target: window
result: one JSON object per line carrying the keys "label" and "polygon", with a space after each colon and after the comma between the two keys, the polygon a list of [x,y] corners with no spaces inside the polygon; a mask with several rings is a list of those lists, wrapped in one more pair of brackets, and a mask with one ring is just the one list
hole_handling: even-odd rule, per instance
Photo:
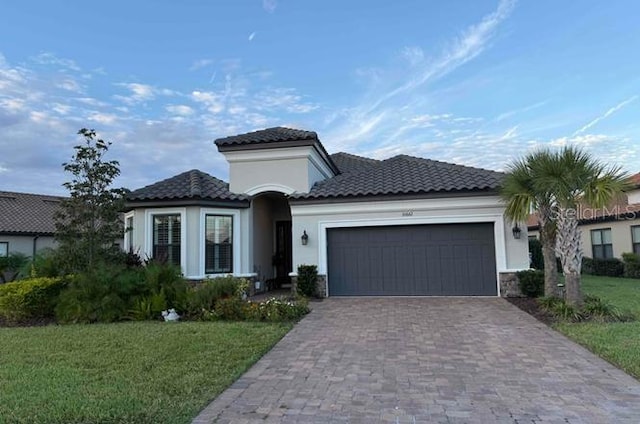
{"label": "window", "polygon": [[232,227],[233,217],[221,215],[206,215],[205,220],[205,274],[230,273],[233,271],[233,260]]}
{"label": "window", "polygon": [[180,266],[181,264],[181,219],[179,214],[171,215],[153,215],[153,258],[161,260]]}
{"label": "window", "polygon": [[9,243],[7,242],[0,242],[0,257],[8,257],[9,249]]}
{"label": "window", "polygon": [[611,229],[600,229],[596,230],[591,230],[591,239],[593,254],[593,259],[606,259],[613,258],[613,251]]}
{"label": "window", "polygon": [[126,238],[125,236],[126,243],[125,247],[127,251],[132,252],[134,251],[133,236],[133,216],[127,216],[125,222],[125,232]]}
{"label": "window", "polygon": [[640,226],[633,226],[631,227],[632,235],[632,243],[633,253],[640,255]]}

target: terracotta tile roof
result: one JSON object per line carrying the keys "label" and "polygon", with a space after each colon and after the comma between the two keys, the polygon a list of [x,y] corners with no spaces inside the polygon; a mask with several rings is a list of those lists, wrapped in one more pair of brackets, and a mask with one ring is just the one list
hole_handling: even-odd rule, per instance
{"label": "terracotta tile roof", "polygon": [[632,185],[636,188],[640,188],[640,172],[629,177],[629,179]]}
{"label": "terracotta tile roof", "polygon": [[127,201],[177,200],[199,199],[203,200],[224,201],[247,201],[248,197],[244,195],[230,192],[228,183],[214,177],[204,172],[194,169],[130,192],[127,196]]}
{"label": "terracotta tile roof", "polygon": [[0,233],[9,234],[28,234],[51,235],[55,232],[54,216],[59,207],[63,197],[45,195],[0,191]]}
{"label": "terracotta tile roof", "polygon": [[442,192],[494,191],[499,188],[504,174],[498,172],[447,163],[404,155],[399,155],[389,159],[373,162],[368,166],[316,183],[309,192],[291,195],[296,199],[310,199],[388,195],[416,194]]}

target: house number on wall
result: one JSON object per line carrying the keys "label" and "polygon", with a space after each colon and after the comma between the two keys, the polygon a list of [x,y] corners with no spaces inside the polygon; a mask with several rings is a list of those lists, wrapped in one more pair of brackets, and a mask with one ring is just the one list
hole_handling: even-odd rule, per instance
{"label": "house number on wall", "polygon": [[413,216],[413,212],[412,210],[402,211],[402,216]]}

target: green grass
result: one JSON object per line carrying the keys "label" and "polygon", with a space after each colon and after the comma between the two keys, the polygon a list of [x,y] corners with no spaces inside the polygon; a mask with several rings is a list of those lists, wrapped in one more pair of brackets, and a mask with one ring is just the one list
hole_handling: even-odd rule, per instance
{"label": "green grass", "polygon": [[597,296],[616,306],[618,309],[630,312],[634,314],[640,319],[640,279],[633,279],[583,275],[582,278],[582,288],[585,293]]}
{"label": "green grass", "polygon": [[146,322],[137,323],[55,326],[24,328],[0,328],[0,423],[188,423],[211,400],[218,395],[264,354],[291,328],[291,324],[239,323],[205,323],[187,322],[170,324]]}
{"label": "green grass", "polygon": [[[590,350],[639,379],[640,379],[640,322],[612,323],[565,323],[557,324],[555,328],[570,338],[586,347]],[[582,286],[584,293],[597,296],[613,305],[620,310],[632,313],[640,320],[640,279],[632,279],[582,275]]]}

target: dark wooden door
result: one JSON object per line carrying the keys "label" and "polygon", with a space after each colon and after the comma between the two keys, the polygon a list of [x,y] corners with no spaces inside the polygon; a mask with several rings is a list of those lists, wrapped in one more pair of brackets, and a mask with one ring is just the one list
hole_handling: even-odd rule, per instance
{"label": "dark wooden door", "polygon": [[291,221],[276,221],[276,249],[274,261],[276,268],[276,279],[281,283],[290,281],[289,273],[292,271],[292,225]]}

